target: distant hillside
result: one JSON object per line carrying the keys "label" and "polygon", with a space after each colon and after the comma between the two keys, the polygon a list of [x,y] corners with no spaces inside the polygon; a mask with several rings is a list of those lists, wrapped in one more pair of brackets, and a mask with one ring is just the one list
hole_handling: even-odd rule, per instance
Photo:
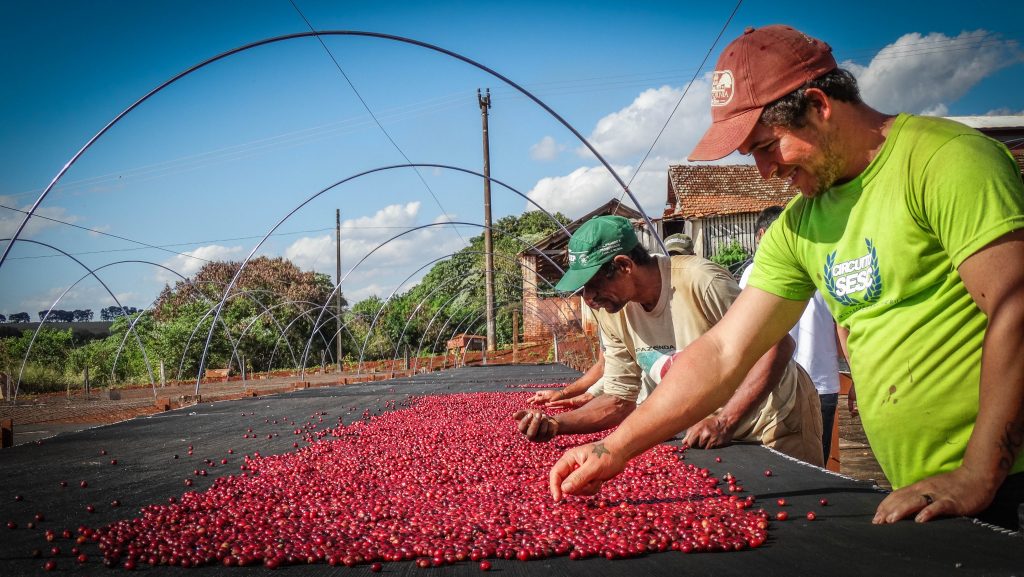
{"label": "distant hillside", "polygon": [[[110,333],[111,321],[96,321],[94,322],[50,323],[46,323],[46,328],[57,330],[66,330],[71,327],[74,339],[83,340],[90,340],[106,338]],[[0,323],[0,338],[15,337],[26,331],[34,332],[41,323],[35,322],[27,323]]]}

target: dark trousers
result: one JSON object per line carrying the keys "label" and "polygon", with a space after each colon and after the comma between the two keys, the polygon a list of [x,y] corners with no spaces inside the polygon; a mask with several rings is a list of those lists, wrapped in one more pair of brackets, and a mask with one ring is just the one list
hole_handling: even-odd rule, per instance
{"label": "dark trousers", "polygon": [[831,445],[833,424],[834,424],[839,394],[834,392],[833,394],[820,394],[819,397],[821,406],[822,424],[823,425],[822,432],[823,461],[827,467]]}

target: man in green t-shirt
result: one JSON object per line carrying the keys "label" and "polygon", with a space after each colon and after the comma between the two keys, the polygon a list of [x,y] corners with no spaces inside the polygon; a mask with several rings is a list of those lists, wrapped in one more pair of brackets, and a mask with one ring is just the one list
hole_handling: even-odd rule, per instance
{"label": "man in green t-shirt", "polygon": [[574,447],[551,469],[551,494],[596,492],[604,481],[618,474],[629,459],[696,421],[730,395],[747,369],[798,320],[809,296],[819,289],[841,330],[848,333],[848,350],[864,426],[879,462],[896,490],[880,503],[873,522],[890,523],[912,516],[921,523],[942,515],[971,515],[1016,530],[1018,509],[1024,498],[1024,356],[1024,188],[1017,165],[1004,146],[965,126],[944,119],[882,114],[861,101],[854,76],[838,68],[827,44],[783,25],[748,30],[723,51],[712,77],[712,125],[689,157],[693,160],[716,160],[736,151],[752,155],[763,178],[782,178],[801,191],[761,242],[748,288],[711,331],[685,349],[654,394],[598,446]]}

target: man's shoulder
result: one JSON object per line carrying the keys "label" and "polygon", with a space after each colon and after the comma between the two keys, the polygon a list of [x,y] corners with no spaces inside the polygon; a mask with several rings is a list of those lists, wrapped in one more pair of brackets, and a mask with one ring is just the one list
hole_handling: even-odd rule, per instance
{"label": "man's shoulder", "polygon": [[740,290],[736,280],[728,270],[716,263],[698,256],[686,256],[672,256],[672,266],[670,283],[673,290],[678,294],[693,294],[697,301],[690,301],[688,296],[687,302],[705,302],[711,300],[730,302],[734,300]]}
{"label": "man's shoulder", "polygon": [[700,256],[692,255],[676,255],[671,257],[671,275],[673,284],[681,280],[689,280],[704,279],[711,280],[722,276],[732,278],[730,273],[726,269],[714,262]]}
{"label": "man's shoulder", "polygon": [[904,150],[919,156],[923,154],[932,155],[935,151],[949,146],[956,147],[965,147],[969,149],[988,148],[984,145],[997,145],[998,141],[993,140],[977,130],[957,121],[951,119],[936,117],[908,115],[899,130],[898,144],[903,146]]}

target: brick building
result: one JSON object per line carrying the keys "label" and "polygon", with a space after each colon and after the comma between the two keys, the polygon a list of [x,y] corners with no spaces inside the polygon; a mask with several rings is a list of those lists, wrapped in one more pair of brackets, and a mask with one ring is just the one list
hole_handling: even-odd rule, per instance
{"label": "brick building", "polygon": [[[582,330],[588,334],[594,334],[596,326],[592,317],[585,313],[586,307],[581,307],[581,297],[558,295],[552,286],[563,276],[558,267],[564,270],[567,265],[567,248],[568,238],[564,231],[559,230],[536,243],[535,247],[519,253],[518,257],[523,277],[523,337],[525,342],[535,342],[549,338],[554,334],[578,333]],[[643,223],[642,215],[636,210],[613,199],[566,226],[571,235],[585,222],[596,216],[609,215],[623,216],[636,223]],[[643,234],[643,227],[635,223],[639,236]],[[538,250],[554,263],[539,255]]]}

